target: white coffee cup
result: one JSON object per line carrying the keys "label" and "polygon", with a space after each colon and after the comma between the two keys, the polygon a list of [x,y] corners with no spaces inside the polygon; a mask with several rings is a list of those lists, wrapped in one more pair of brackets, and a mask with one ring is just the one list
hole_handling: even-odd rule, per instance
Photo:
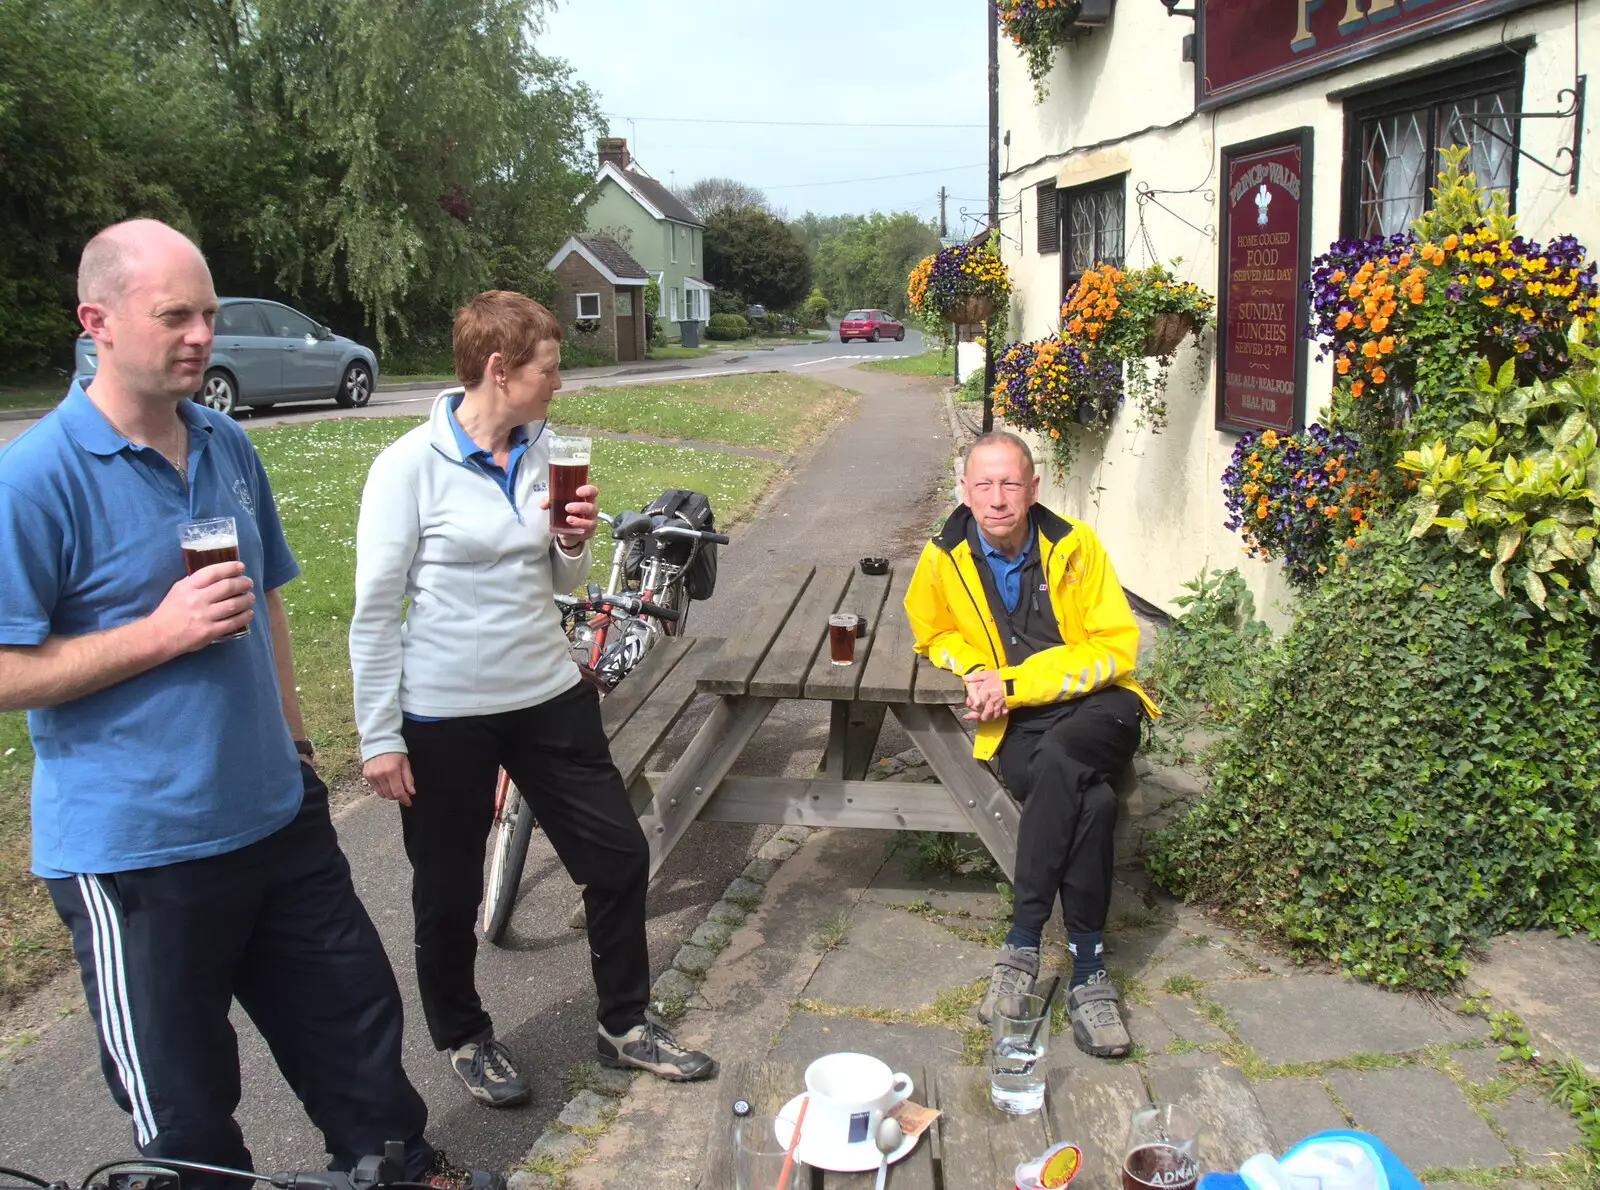
{"label": "white coffee cup", "polygon": [[884,1062],[865,1054],[844,1052],[823,1056],[806,1067],[805,1082],[811,1098],[804,1130],[804,1140],[829,1147],[846,1144],[873,1143],[884,1114],[906,1099],[913,1092],[913,1082],[909,1075],[892,1071]]}

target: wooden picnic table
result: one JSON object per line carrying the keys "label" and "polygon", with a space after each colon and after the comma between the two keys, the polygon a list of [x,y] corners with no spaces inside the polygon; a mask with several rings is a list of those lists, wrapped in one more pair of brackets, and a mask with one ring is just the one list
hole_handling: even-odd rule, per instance
{"label": "wooden picnic table", "polygon": [[[889,1168],[886,1190],[1011,1190],[1016,1165],[1041,1155],[1048,1146],[1068,1141],[1082,1149],[1083,1163],[1071,1190],[1121,1190],[1120,1165],[1132,1113],[1151,1101],[1137,1066],[1098,1062],[1089,1065],[1058,1065],[1049,1070],[1044,1110],[1022,1117],[1000,1111],[990,1103],[987,1067],[943,1066],[905,1069],[915,1083],[912,1100],[942,1113],[909,1155]],[[1160,1101],[1182,1104],[1199,1122],[1201,1170],[1233,1170],[1258,1151],[1277,1151],[1243,1074],[1237,1070],[1172,1066],[1150,1071],[1153,1090]],[[774,1115],[804,1088],[804,1063],[742,1061],[724,1066],[707,1141],[707,1161],[699,1190],[734,1190],[733,1103],[743,1098],[756,1114]],[[846,1174],[813,1169],[811,1190],[871,1190],[876,1172]],[[1071,1045],[1070,1037],[1057,1037],[1057,1044]]]}
{"label": "wooden picnic table", "polygon": [[[902,562],[883,575],[865,576],[857,566],[800,564],[776,570],[760,596],[724,639],[685,636],[665,639],[602,705],[614,759],[628,782],[650,846],[652,878],[693,821],[976,833],[1009,879],[1013,873],[1020,809],[989,768],[971,757],[971,740],[961,721],[966,691],[960,679],[917,656],[902,601],[914,566]],[[820,774],[810,778],[732,777],[730,771],[773,709],[785,700],[830,703],[829,732]],[[896,718],[939,779],[937,783],[866,782],[882,723],[888,713]],[[647,772],[647,761],[698,694],[716,697],[710,714],[679,758],[664,772]],[[856,642],[856,662],[846,667],[829,663],[827,617],[836,611],[863,616],[867,634]]]}

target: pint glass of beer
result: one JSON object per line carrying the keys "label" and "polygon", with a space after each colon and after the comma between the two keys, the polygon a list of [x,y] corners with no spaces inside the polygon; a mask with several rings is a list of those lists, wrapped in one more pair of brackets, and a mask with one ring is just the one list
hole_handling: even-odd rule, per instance
{"label": "pint glass of beer", "polygon": [[552,436],[549,449],[549,472],[550,522],[552,533],[562,533],[570,529],[566,511],[566,504],[580,501],[576,490],[588,484],[591,449],[591,439],[587,437]]}
{"label": "pint glass of beer", "polygon": [[860,618],[852,614],[837,613],[829,616],[828,622],[829,626],[830,660],[832,664],[841,666],[853,664],[855,659],[855,644]]}
{"label": "pint glass of beer", "polygon": [[[205,567],[221,563],[240,560],[236,524],[234,517],[222,517],[186,523],[180,526],[180,540],[187,573],[192,575]],[[221,639],[234,639],[249,636],[249,626],[246,627]]]}

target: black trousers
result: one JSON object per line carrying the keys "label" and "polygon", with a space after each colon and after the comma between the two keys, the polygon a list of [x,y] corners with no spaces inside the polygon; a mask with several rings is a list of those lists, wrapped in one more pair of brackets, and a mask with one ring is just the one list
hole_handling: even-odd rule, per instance
{"label": "black trousers", "polygon": [[416,784],[412,805],[401,809],[404,844],[413,869],[416,963],[421,998],[432,1041],[441,1051],[494,1035],[475,984],[476,916],[483,896],[485,848],[493,817],[497,769],[503,766],[530,804],[569,876],[583,887],[591,965],[598,995],[597,1017],[610,1033],[618,1034],[644,1021],[649,994],[649,963],[645,928],[649,851],[620,774],[612,762],[594,688],[583,683],[543,704],[506,713],[429,722],[407,720],[402,727]]}
{"label": "black trousers", "polygon": [[1143,707],[1136,693],[1114,686],[1056,706],[1014,714],[997,753],[1003,781],[1022,806],[1014,886],[1014,922],[1027,927],[1043,927],[1059,895],[1068,932],[1093,932],[1103,929],[1110,904],[1117,802],[1109,780],[1132,760],[1139,744]]}
{"label": "black trousers", "polygon": [[[380,938],[355,892],[329,816],[326,786],[303,764],[304,800],[295,820],[268,838],[225,855],[142,870],[49,880],[49,893],[71,936],[90,1010],[98,1029],[101,1064],[113,1098],[133,1119],[136,1142],[143,1155],[251,1170],[251,1157],[233,1114],[241,1097],[237,1038],[227,1016],[236,998],[269,1044],[280,1070],[325,1138],[331,1168],[349,1170],[362,1156],[382,1153],[385,1140],[406,1141],[409,1175],[418,1176],[433,1156],[423,1134],[428,1110],[401,1067],[402,1001]],[[183,1174],[184,1187],[228,1186],[233,1179]]]}

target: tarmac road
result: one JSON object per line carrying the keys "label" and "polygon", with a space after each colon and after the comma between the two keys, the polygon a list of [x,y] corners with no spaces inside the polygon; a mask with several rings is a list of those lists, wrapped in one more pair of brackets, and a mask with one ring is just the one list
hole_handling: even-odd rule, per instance
{"label": "tarmac road", "polygon": [[[361,894],[381,932],[407,999],[407,1068],[431,1108],[429,1136],[456,1158],[500,1169],[520,1159],[566,1099],[562,1074],[594,1054],[593,993],[585,935],[566,926],[578,893],[537,835],[507,949],[480,951],[478,980],[498,1029],[536,1082],[533,1104],[499,1113],[472,1103],[427,1039],[416,1002],[410,943],[409,878],[394,807],[370,798],[342,810],[337,825]],[[914,353],[921,346],[909,337],[905,344],[815,344],[762,353],[764,365],[805,369],[863,394],[856,416],[823,441],[723,552],[716,597],[694,608],[690,630],[713,635],[728,632],[774,568],[790,560],[852,563],[864,554],[910,557],[946,504],[951,441],[941,396],[926,381],[849,369],[859,356]],[[74,1181],[100,1162],[134,1154],[127,1118],[114,1107],[102,1082],[90,1019],[79,1008],[40,1028],[38,1039],[16,1051],[0,1074],[0,1164]],[[652,886],[648,921],[653,967],[658,974],[771,828],[695,825]],[[239,1117],[260,1169],[319,1168],[323,1147],[248,1021],[236,1013],[244,1083]],[[779,708],[747,752],[737,772],[800,775],[815,767],[826,732],[826,707]],[[371,413],[420,410],[419,398],[393,392],[376,398]],[[886,725],[881,753],[900,751],[908,744]],[[261,422],[333,415],[272,411]],[[747,361],[716,361],[723,372],[743,367]],[[37,1015],[52,1016],[52,1005],[41,997]]]}

